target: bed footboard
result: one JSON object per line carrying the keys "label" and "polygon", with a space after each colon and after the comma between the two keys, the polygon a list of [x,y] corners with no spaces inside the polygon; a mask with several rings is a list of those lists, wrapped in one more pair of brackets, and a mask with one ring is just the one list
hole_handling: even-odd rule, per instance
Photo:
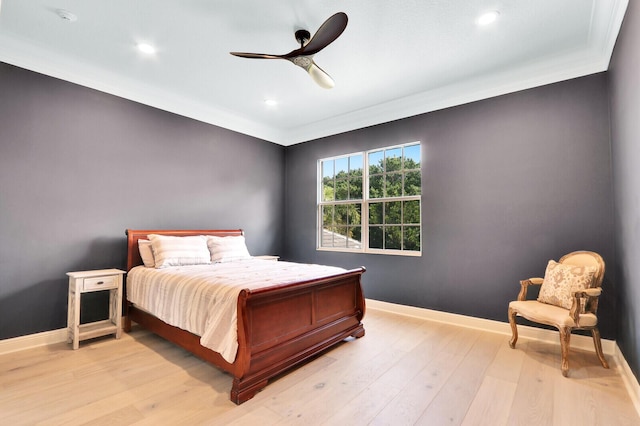
{"label": "bed footboard", "polygon": [[249,399],[267,384],[268,379],[314,356],[350,336],[358,338],[364,336],[365,330],[361,321],[365,312],[365,304],[361,286],[361,278],[364,268],[360,268],[341,275],[277,288],[265,289],[256,292],[242,291],[239,300],[239,312],[243,312],[239,319],[239,348],[236,364],[242,365],[242,373],[235,378],[231,392],[231,400],[239,404]]}

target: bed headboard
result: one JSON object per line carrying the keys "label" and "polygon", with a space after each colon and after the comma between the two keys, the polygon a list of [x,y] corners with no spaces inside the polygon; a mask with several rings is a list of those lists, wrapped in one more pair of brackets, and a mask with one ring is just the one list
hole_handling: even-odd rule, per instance
{"label": "bed headboard", "polygon": [[241,229],[229,230],[138,230],[126,229],[127,241],[127,272],[134,267],[143,264],[138,247],[138,239],[147,239],[149,234],[154,234],[172,236],[192,236],[196,235],[227,236],[240,236],[244,234]]}

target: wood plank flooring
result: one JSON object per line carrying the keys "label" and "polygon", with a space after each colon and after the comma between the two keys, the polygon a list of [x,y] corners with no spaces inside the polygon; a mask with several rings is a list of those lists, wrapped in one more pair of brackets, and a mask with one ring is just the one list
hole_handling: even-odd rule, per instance
{"label": "wood plank flooring", "polygon": [[0,356],[0,423],[8,425],[296,425],[582,425],[639,425],[640,421],[611,357],[611,370],[602,369],[594,352],[571,350],[569,379],[560,374],[560,348],[554,345],[521,339],[514,351],[508,347],[508,337],[369,309],[365,319],[366,337],[345,342],[298,368],[276,379],[254,398],[239,407],[228,401],[232,378],[168,342],[143,330],[135,330],[118,340],[108,337],[82,342],[79,350],[73,352],[68,344],[58,344]]}

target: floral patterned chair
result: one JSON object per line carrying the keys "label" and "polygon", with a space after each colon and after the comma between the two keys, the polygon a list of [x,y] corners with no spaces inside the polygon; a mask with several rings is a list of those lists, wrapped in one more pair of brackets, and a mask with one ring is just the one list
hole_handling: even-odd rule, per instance
{"label": "floral patterned chair", "polygon": [[[521,316],[531,321],[556,327],[560,334],[561,354],[562,360],[561,367],[563,376],[567,377],[569,368],[568,359],[571,331],[576,330],[590,330],[593,338],[596,353],[603,367],[609,368],[602,349],[597,316],[598,300],[605,270],[605,265],[601,256],[595,252],[585,251],[575,251],[564,256],[557,262],[552,260],[548,262],[544,278],[532,278],[520,281],[521,289],[517,299],[509,303],[508,314],[513,336],[508,344],[514,349],[518,338],[516,316]],[[526,300],[527,290],[530,285],[541,285],[538,300]]]}

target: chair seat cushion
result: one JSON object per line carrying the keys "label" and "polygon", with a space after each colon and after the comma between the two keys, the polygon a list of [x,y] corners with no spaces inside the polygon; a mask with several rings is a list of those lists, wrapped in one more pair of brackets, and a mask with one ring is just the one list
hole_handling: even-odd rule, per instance
{"label": "chair seat cushion", "polygon": [[576,324],[570,316],[568,310],[563,308],[529,299],[528,301],[512,301],[508,306],[522,316],[532,321],[555,326],[584,327],[591,327],[597,325],[597,316],[591,313],[579,314],[579,325]]}

